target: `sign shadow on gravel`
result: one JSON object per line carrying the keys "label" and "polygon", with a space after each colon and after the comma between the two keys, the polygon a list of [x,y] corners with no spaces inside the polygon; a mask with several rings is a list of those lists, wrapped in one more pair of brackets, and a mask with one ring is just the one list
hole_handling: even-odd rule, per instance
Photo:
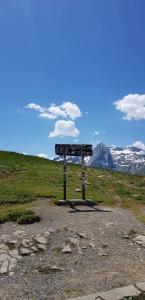
{"label": "sign shadow on gravel", "polygon": [[93,207],[92,206],[90,210],[90,208],[86,209],[79,209],[75,207],[74,206],[73,210],[67,211],[70,213],[78,213],[93,212],[102,212],[100,213],[107,212],[111,212],[111,210],[104,209]]}

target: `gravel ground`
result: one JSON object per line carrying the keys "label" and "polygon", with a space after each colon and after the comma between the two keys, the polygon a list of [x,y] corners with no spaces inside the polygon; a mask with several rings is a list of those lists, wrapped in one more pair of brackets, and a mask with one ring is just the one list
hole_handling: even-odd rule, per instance
{"label": "gravel ground", "polygon": [[[25,257],[19,261],[14,271],[13,278],[8,275],[0,275],[0,299],[31,299],[39,300],[43,299],[54,300],[62,300],[73,297],[90,294],[109,289],[135,283],[141,281],[145,281],[145,248],[135,244],[131,239],[127,239],[123,237],[123,233],[133,230],[137,232],[145,232],[145,225],[141,224],[130,211],[119,208],[108,208],[101,206],[97,206],[95,210],[85,207],[77,207],[82,211],[76,211],[68,207],[58,207],[53,204],[48,199],[39,199],[34,206],[37,213],[42,217],[42,222],[35,224],[23,226],[8,222],[0,226],[1,236],[5,235],[12,239],[18,239],[23,237],[31,239],[32,235],[38,233],[42,233],[54,229],[51,233],[48,240],[47,250]],[[71,248],[72,253],[62,253],[63,245],[68,244],[69,238],[73,238],[78,241],[78,245],[69,244]],[[63,269],[60,271],[48,270],[45,266],[54,265]],[[22,230],[24,233],[15,234],[18,230]],[[84,233],[87,237],[82,237],[80,233]],[[43,271],[39,272],[44,267]]]}

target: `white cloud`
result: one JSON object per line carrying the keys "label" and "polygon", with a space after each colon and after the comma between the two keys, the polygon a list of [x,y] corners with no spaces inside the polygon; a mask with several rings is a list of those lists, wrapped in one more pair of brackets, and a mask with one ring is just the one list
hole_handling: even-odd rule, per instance
{"label": "white cloud", "polygon": [[31,109],[39,112],[43,112],[43,107],[40,106],[40,105],[33,103],[29,103],[25,108]]}
{"label": "white cloud", "polygon": [[67,116],[67,115],[65,111],[61,109],[61,106],[57,106],[54,104],[50,104],[52,105],[48,108],[49,112],[53,114],[58,117],[59,116],[66,118]]}
{"label": "white cloud", "polygon": [[116,107],[116,109],[121,111],[125,115],[123,118],[123,119],[132,120],[132,119],[137,120],[145,119],[145,94],[140,95],[138,94],[131,94],[127,95],[121,99],[118,100],[113,103]]}
{"label": "white cloud", "polygon": [[75,125],[74,121],[69,120],[69,121],[64,120],[60,120],[56,122],[55,125],[54,131],[50,132],[48,136],[50,137],[65,136],[76,137],[80,134],[79,130],[75,127]]}
{"label": "white cloud", "polygon": [[100,133],[100,131],[94,131],[95,136],[96,135],[99,135]]}
{"label": "white cloud", "polygon": [[60,106],[61,108],[65,113],[65,114],[73,120],[79,117],[81,117],[82,114],[81,113],[80,109],[76,104],[69,102],[65,102]]}
{"label": "white cloud", "polygon": [[44,153],[40,153],[36,155],[41,158],[45,158],[48,159],[48,155]]}
{"label": "white cloud", "polygon": [[38,116],[43,118],[52,120],[57,118],[57,116],[53,114],[51,114],[47,112],[42,112],[44,113],[38,114],[40,115]]}
{"label": "white cloud", "polygon": [[81,110],[80,109],[75,103],[69,102],[65,102],[59,106],[55,105],[54,103],[52,104],[48,107],[44,107],[34,103],[30,103],[25,107],[28,109],[30,109],[39,112],[39,116],[43,118],[52,119],[50,120],[55,119],[59,117],[68,118],[74,120],[77,118],[82,116]]}
{"label": "white cloud", "polygon": [[134,146],[140,148],[140,149],[145,151],[145,144],[140,141],[136,141],[133,145]]}

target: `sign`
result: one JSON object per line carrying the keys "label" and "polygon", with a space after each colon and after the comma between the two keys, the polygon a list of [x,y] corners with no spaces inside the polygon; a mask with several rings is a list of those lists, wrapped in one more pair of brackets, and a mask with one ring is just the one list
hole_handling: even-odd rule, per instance
{"label": "sign", "polygon": [[68,203],[67,196],[67,165],[66,156],[81,156],[82,158],[82,199],[85,200],[85,179],[84,160],[84,156],[93,156],[92,145],[88,144],[56,144],[55,147],[55,154],[58,155],[64,156],[64,194],[64,201],[67,201]]}
{"label": "sign", "polygon": [[88,144],[56,144],[55,147],[55,154],[58,155],[63,155],[67,156],[65,155],[72,156],[92,156],[93,152],[92,151],[92,145]]}

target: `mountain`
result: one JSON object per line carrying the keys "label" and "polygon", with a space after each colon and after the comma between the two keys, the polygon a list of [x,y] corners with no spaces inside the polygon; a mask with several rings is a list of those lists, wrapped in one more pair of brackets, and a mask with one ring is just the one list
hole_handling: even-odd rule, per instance
{"label": "mountain", "polygon": [[141,174],[145,174],[145,151],[144,151],[140,148],[136,147],[133,145],[129,146],[123,147],[118,147],[110,146],[109,149],[112,156],[113,161],[115,169],[115,170],[120,171],[132,173]]}
{"label": "mountain", "polygon": [[107,147],[102,143],[100,143],[95,147],[93,151],[93,155],[88,162],[88,164],[87,165],[91,167],[96,167],[109,169],[113,169],[114,167],[113,159],[109,148]]}
{"label": "mountain", "polygon": [[[94,167],[109,169],[116,171],[126,172],[145,175],[145,151],[141,148],[134,145],[126,146],[124,147],[106,146],[102,143],[99,143],[94,147],[93,152],[93,156],[91,157],[85,157],[85,162],[87,166]],[[80,164],[81,162],[81,158],[79,157],[68,157],[66,161],[70,163]],[[58,161],[63,161],[63,157],[57,157],[53,160]]]}
{"label": "mountain", "polygon": [[[68,156],[67,155],[66,160],[68,163],[81,164],[81,157],[75,156]],[[63,156],[58,156],[54,158],[53,161],[59,162],[63,162],[64,158]]]}

